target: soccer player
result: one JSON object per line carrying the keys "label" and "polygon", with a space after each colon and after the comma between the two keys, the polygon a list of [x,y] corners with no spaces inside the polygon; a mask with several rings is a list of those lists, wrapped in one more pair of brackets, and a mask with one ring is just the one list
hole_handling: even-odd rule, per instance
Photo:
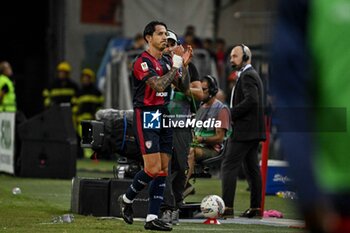
{"label": "soccer player", "polygon": [[136,174],[132,183],[125,194],[119,197],[122,212],[122,216],[125,222],[129,224],[133,224],[133,214],[132,203],[137,194],[146,186],[150,183],[149,192],[149,208],[144,228],[148,230],[171,231],[172,227],[158,218],[160,207],[163,200],[163,194],[165,186],[165,181],[168,171],[168,165],[172,152],[172,132],[171,128],[162,128],[161,123],[162,115],[169,115],[167,107],[170,100],[171,85],[172,83],[176,86],[181,86],[181,83],[186,83],[187,73],[187,69],[182,69],[182,75],[179,75],[179,69],[183,66],[187,66],[192,56],[192,49],[190,46],[185,52],[182,46],[175,48],[173,57],[163,56],[163,51],[167,45],[167,27],[163,22],[153,21],[146,25],[143,35],[148,45],[148,49],[139,55],[133,65],[132,75],[134,80],[134,96],[133,100],[134,108],[134,133],[142,154],[144,162],[144,169],[140,171]]}

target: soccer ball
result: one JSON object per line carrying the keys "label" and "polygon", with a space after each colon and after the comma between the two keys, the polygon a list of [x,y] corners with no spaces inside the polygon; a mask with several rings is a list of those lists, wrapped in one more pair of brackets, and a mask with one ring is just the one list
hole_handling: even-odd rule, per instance
{"label": "soccer ball", "polygon": [[205,197],[204,197],[201,203],[201,205],[200,207],[203,214],[206,218],[216,218],[223,214],[224,212],[225,206],[224,202],[221,197],[220,197],[216,195],[209,195]]}

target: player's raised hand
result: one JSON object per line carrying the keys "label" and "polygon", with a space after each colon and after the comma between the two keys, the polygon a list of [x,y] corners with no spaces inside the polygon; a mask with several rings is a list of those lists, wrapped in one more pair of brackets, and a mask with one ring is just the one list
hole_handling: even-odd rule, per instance
{"label": "player's raised hand", "polygon": [[182,57],[184,55],[185,51],[185,50],[182,45],[180,45],[176,46],[173,50],[173,54],[175,54]]}
{"label": "player's raised hand", "polygon": [[186,68],[188,64],[191,60],[193,56],[193,50],[191,46],[189,46],[191,45],[187,46],[187,48],[183,55],[182,54],[183,62],[183,63]]}

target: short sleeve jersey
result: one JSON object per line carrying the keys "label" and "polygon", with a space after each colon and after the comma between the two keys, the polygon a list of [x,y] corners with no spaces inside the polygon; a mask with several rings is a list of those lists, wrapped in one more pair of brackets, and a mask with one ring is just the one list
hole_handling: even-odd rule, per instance
{"label": "short sleeve jersey", "polygon": [[163,56],[159,59],[157,59],[151,55],[145,50],[136,60],[133,65],[132,75],[134,83],[133,89],[134,93],[133,100],[134,107],[138,108],[156,106],[163,106],[168,104],[170,100],[171,86],[169,85],[164,92],[158,92],[154,90],[148,85],[145,83],[148,79],[155,76],[160,78],[165,74],[171,70],[172,64],[171,57]]}

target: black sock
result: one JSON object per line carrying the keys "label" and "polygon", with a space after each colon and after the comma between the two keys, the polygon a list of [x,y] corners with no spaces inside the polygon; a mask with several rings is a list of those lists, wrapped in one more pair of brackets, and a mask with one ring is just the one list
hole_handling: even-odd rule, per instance
{"label": "black sock", "polygon": [[140,170],[135,176],[133,180],[133,182],[129,187],[126,193],[126,197],[130,200],[132,201],[136,196],[149,182],[153,180],[153,177],[149,176],[144,170]]}
{"label": "black sock", "polygon": [[165,181],[166,177],[164,176],[157,176],[151,183],[149,189],[149,196],[150,200],[149,205],[149,210],[148,214],[153,214],[158,216],[160,208],[161,205],[163,201],[163,197],[165,186]]}

